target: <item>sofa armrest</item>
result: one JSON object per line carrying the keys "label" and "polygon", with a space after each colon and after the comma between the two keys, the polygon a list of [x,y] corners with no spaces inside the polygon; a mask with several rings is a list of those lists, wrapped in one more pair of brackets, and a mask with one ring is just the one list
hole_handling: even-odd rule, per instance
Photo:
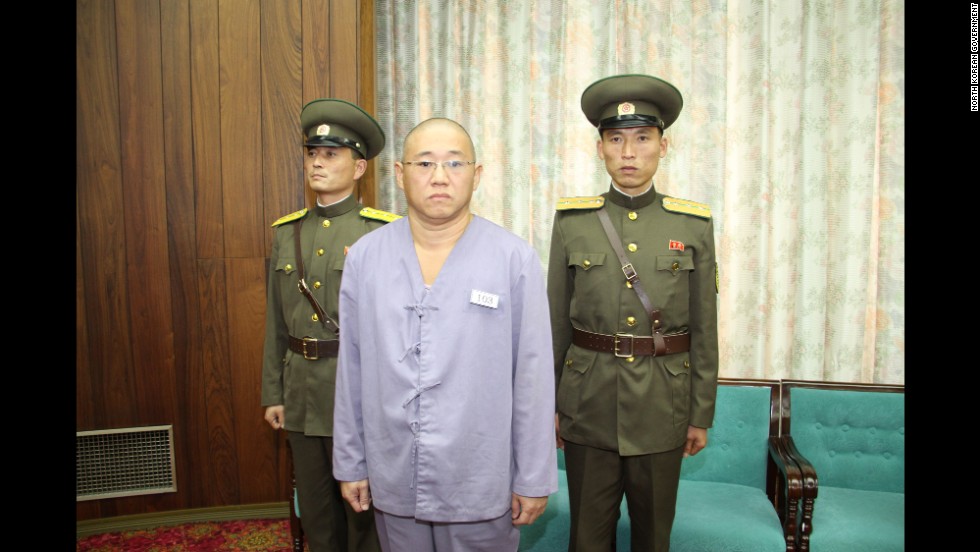
{"label": "sofa armrest", "polygon": [[786,449],[782,438],[777,436],[770,436],[768,442],[768,457],[766,479],[766,492],[778,515],[782,525],[787,551],[798,550],[798,530],[799,508],[803,493],[804,480],[797,464],[792,458]]}
{"label": "sofa armrest", "polygon": [[814,504],[818,491],[818,483],[816,471],[812,464],[798,449],[791,435],[783,435],[779,439],[788,455],[797,465],[802,478],[802,495],[798,514],[800,518],[798,544],[800,550],[809,550],[809,539],[812,529],[812,521]]}

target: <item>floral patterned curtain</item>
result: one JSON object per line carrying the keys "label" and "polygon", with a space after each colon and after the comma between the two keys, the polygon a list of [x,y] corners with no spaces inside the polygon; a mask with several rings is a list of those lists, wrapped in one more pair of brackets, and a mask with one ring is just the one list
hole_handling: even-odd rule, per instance
{"label": "floral patterned curtain", "polygon": [[463,124],[472,136],[485,171],[472,210],[523,237],[537,249],[546,268],[555,203],[563,196],[602,194],[610,180],[596,154],[597,133],[580,111],[581,92],[596,79],[620,73],[648,73],[673,83],[685,97],[680,119],[665,133],[671,145],[654,180],[659,192],[708,204],[713,214],[720,274],[719,304],[721,376],[891,383],[904,383],[904,3],[898,0],[460,0],[376,1],[377,115],[390,141],[377,161],[379,207],[402,214],[407,210],[392,173],[405,135],[416,123],[433,116],[449,117]]}

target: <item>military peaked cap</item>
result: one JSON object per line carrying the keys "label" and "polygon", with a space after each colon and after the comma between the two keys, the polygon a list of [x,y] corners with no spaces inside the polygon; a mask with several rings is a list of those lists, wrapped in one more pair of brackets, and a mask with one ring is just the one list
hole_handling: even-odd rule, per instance
{"label": "military peaked cap", "polygon": [[326,146],[348,147],[360,153],[366,159],[371,159],[381,152],[385,144],[385,135],[379,124],[361,108],[344,100],[329,98],[324,98],[311,101],[302,108],[301,123],[305,140],[304,145],[309,147]]}
{"label": "military peaked cap", "polygon": [[625,74],[600,79],[589,86],[583,93],[581,99],[581,107],[588,120],[601,131],[606,129],[651,126],[659,127],[662,131],[669,127],[679,116],[683,103],[682,95],[672,84],[653,76],[637,74]]}

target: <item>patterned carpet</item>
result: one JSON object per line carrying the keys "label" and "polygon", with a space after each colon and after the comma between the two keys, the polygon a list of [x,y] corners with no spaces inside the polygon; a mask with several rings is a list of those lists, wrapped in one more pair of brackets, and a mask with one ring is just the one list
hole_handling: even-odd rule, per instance
{"label": "patterned carpet", "polygon": [[77,540],[76,552],[210,552],[225,551],[270,552],[292,552],[289,519],[259,519],[221,522],[204,522],[92,535]]}

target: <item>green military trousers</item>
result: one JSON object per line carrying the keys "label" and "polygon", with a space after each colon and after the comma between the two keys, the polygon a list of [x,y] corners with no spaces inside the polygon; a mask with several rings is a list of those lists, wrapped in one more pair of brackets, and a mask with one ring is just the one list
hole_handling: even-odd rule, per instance
{"label": "green military trousers", "polygon": [[571,515],[569,552],[608,552],[616,550],[616,529],[620,514],[620,506],[625,493],[630,521],[630,549],[634,551],[668,552],[675,509],[683,450],[683,446],[666,452],[634,456],[621,456],[615,452],[572,443],[566,440],[564,451]]}

